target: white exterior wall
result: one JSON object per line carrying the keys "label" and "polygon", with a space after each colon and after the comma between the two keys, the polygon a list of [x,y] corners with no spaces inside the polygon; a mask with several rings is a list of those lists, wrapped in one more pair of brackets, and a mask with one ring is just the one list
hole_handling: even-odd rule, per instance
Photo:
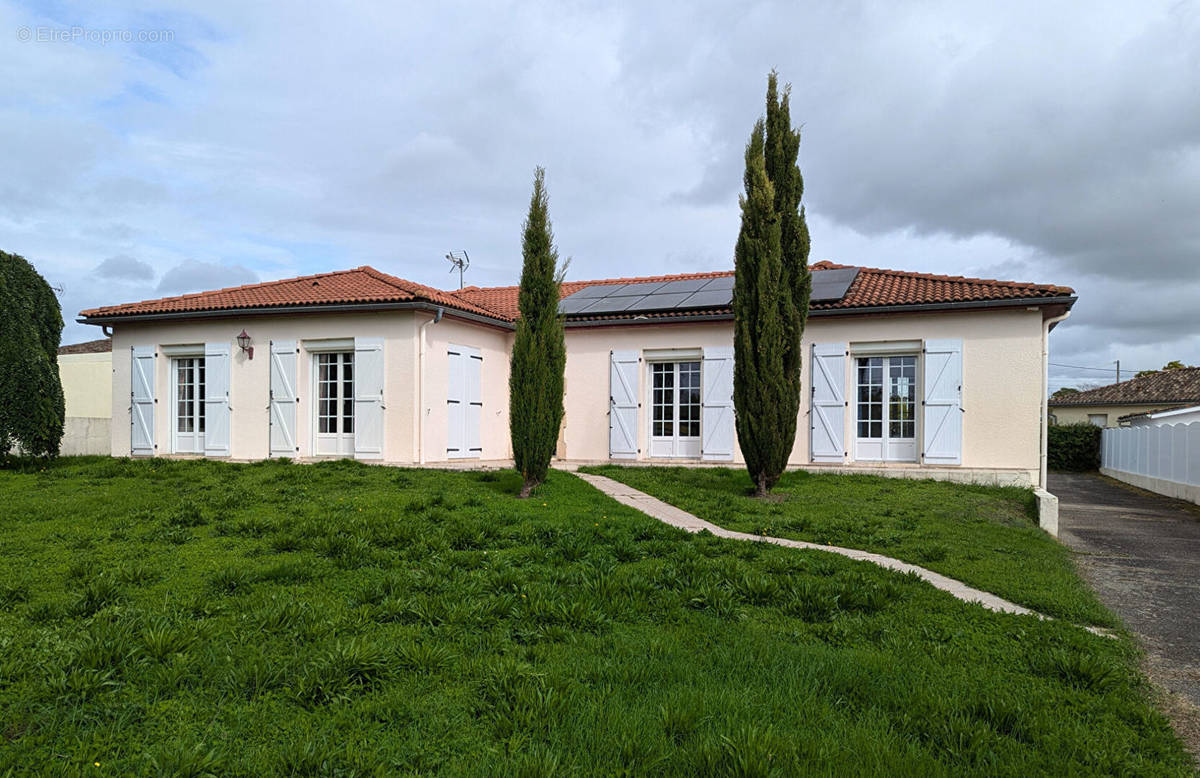
{"label": "white exterior wall", "polygon": [[[384,337],[384,463],[446,462],[449,344],[475,347],[483,354],[481,460],[511,459],[508,425],[508,374],[513,332],[456,318],[449,311],[441,322],[425,326],[424,387],[417,385],[421,325],[432,321],[431,313],[409,311],[288,316],[258,316],[173,323],[126,324],[115,327],[112,369],[112,454],[125,457],[130,451],[130,347],[228,342],[231,347],[231,459],[262,459],[269,453],[269,340],[301,342],[297,381],[299,396],[296,437],[301,459],[312,456],[312,359],[303,346],[306,340]],[[805,333],[802,401],[791,465],[810,465],[808,407],[812,343],[856,344],[889,341],[962,339],[963,465],[943,468],[949,472],[972,470],[1005,471],[1017,482],[1037,483],[1042,416],[1042,311],[1005,309],[950,313],[810,318]],[[606,461],[609,457],[610,352],[732,347],[731,322],[568,327],[564,426],[560,437],[559,458],[577,461]],[[160,353],[155,368],[155,435],[158,455],[170,454],[170,358]],[[649,461],[648,373],[643,360],[639,373],[638,460]],[[833,467],[853,466],[854,382],[853,360],[846,360],[846,394],[851,403],[845,415],[846,461]],[[243,327],[253,337],[256,358],[248,360],[233,340]],[[866,467],[901,467],[893,464],[858,463]],[[918,450],[921,436],[918,412]]]}
{"label": "white exterior wall", "polygon": [[[483,450],[480,460],[511,459],[508,390],[510,358],[513,335],[511,330],[489,327],[444,316],[442,321],[425,327],[426,347],[425,391],[422,404],[426,420],[425,439],[425,462],[447,461],[449,359],[448,350],[450,345],[471,346],[479,349],[483,358],[481,369],[482,403],[480,437]],[[431,314],[418,314],[418,332],[420,323],[433,320]]]}
{"label": "white exterior wall", "polygon": [[[957,339],[963,340],[963,468],[1015,470],[1027,483],[1037,482],[1042,418],[1042,312],[1019,309],[921,315],[814,317],[808,321],[803,342],[802,401],[791,465],[810,464],[808,406],[811,387],[811,344],[832,342],[853,344],[884,341]],[[728,322],[662,325],[632,325],[596,328],[567,328],[565,458],[584,461],[608,459],[609,354],[611,350],[682,349],[732,345],[732,325]],[[640,373],[639,460],[648,461],[647,373],[644,364]],[[852,360],[847,360],[846,391],[851,404],[846,412],[844,437],[849,455],[846,463],[853,463],[854,379]],[[734,461],[744,461],[738,451]]]}
{"label": "white exterior wall", "polygon": [[[159,456],[171,454],[170,357],[161,353],[161,346],[226,342],[231,346],[230,393],[230,459],[249,460],[269,457],[269,341],[298,341],[301,349],[297,363],[297,391],[299,395],[295,436],[300,458],[312,457],[313,393],[312,355],[305,347],[305,341],[380,337],[384,338],[383,462],[408,464],[418,461],[417,364],[417,325],[430,317],[422,313],[399,311],[284,316],[254,316],[169,323],[160,322],[119,324],[114,327],[111,412],[112,416],[111,452],[115,456],[130,455],[130,347],[150,345],[159,349],[155,367],[155,452]],[[427,376],[431,378],[427,403],[427,461],[445,460],[445,337],[458,336],[462,343],[486,350],[494,358],[485,360],[490,371],[503,364],[503,385],[507,387],[507,358],[495,359],[496,348],[503,348],[504,331],[464,324],[447,313],[441,323],[428,327]],[[507,458],[507,401],[500,403],[485,391],[485,418],[495,418],[492,412],[502,406],[502,436],[494,423],[483,434],[483,459]],[[253,339],[254,359],[250,359],[236,346],[236,335],[244,328]]]}
{"label": "white exterior wall", "polygon": [[1200,406],[1178,408],[1177,410],[1143,416],[1132,419],[1128,422],[1129,426],[1137,427],[1144,426],[1154,426],[1166,424],[1189,424],[1200,420]]}
{"label": "white exterior wall", "polygon": [[1102,414],[1107,417],[1106,427],[1119,427],[1118,419],[1123,416],[1160,410],[1164,407],[1170,407],[1170,403],[1159,403],[1157,404],[1131,405],[1109,405],[1049,406],[1049,414],[1054,417],[1054,423],[1061,425],[1080,423],[1088,423],[1091,415]]}

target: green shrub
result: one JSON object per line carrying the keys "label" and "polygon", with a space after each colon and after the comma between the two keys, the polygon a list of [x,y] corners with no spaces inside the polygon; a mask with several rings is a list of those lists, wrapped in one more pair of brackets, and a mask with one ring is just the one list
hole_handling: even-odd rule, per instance
{"label": "green shrub", "polygon": [[65,408],[57,361],[57,350],[63,327],[60,305],[52,288],[30,263],[21,256],[0,251],[0,455],[7,455],[15,448],[28,455],[39,457],[57,457],[63,433]]}
{"label": "green shrub", "polygon": [[1084,471],[1097,470],[1100,465],[1100,446],[1102,429],[1089,423],[1083,422],[1067,425],[1049,425],[1048,430],[1048,466],[1050,470],[1069,471]]}

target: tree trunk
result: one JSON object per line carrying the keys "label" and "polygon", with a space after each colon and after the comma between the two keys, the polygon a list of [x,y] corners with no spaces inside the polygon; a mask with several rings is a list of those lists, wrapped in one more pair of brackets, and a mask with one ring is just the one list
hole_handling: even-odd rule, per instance
{"label": "tree trunk", "polygon": [[755,498],[765,498],[769,495],[770,489],[768,476],[765,474],[760,474],[756,481]]}
{"label": "tree trunk", "polygon": [[530,497],[532,491],[538,484],[538,482],[530,478],[526,478],[518,496],[521,499],[526,499]]}

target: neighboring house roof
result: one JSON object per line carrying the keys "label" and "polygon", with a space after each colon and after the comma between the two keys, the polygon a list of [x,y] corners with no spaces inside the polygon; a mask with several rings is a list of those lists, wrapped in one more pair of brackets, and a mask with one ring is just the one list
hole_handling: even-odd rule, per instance
{"label": "neighboring house roof", "polygon": [[107,353],[112,351],[112,342],[110,338],[103,338],[80,343],[60,346],[57,351],[58,355],[77,354]]}
{"label": "neighboring house roof", "polygon": [[1123,415],[1117,418],[1119,422],[1125,422],[1144,417],[1149,418],[1154,418],[1182,413],[1192,413],[1200,411],[1200,405],[1193,406],[1171,407],[1142,412]]}
{"label": "neighboring house roof", "polygon": [[1200,402],[1200,367],[1161,371],[1122,382],[1062,396],[1049,401],[1050,407],[1096,406],[1103,405],[1176,405]]}
{"label": "neighboring house roof", "polygon": [[[518,287],[469,287],[453,291],[444,291],[407,281],[365,266],[354,269],[81,311],[84,320],[98,323],[130,317],[184,317],[190,313],[212,314],[316,306],[351,306],[387,303],[422,303],[443,306],[508,324],[518,317]],[[841,300],[815,302],[811,308],[813,312],[850,313],[866,309],[943,308],[978,305],[1064,302],[1068,307],[1075,301],[1070,287],[945,276],[862,267]],[[563,282],[562,297],[567,297],[584,288],[597,285],[660,282],[733,276],[733,271],[709,272]],[[566,317],[569,321],[584,322],[630,319],[723,318],[732,314],[729,305],[699,310]],[[819,261],[811,266],[815,271],[854,267]]]}

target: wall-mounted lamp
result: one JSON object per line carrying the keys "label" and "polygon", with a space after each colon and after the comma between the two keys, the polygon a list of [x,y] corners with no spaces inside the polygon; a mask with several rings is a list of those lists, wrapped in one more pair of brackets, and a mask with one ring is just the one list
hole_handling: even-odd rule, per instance
{"label": "wall-mounted lamp", "polygon": [[251,338],[244,329],[237,337],[237,342],[242,351],[247,354],[248,359],[253,359],[254,348],[251,344]]}

